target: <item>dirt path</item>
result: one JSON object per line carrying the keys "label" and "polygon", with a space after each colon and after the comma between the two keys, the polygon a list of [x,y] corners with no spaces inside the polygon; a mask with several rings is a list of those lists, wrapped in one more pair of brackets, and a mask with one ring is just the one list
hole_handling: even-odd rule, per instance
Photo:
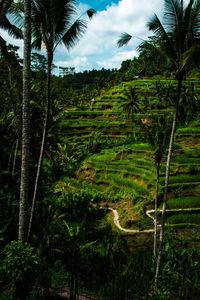
{"label": "dirt path", "polygon": [[[112,208],[107,208],[112,211],[114,215],[114,223],[117,227],[119,229],[122,231],[132,233],[139,233],[150,232],[154,232],[154,229],[152,229],[140,231],[136,229],[126,229],[121,226],[119,222],[119,216],[117,210]],[[154,218],[152,216],[148,215],[148,217],[152,218],[154,221]],[[147,215],[147,212],[151,212],[152,211],[147,211],[146,213]]]}
{"label": "dirt path", "polygon": [[[111,210],[113,212],[114,216],[114,223],[118,229],[125,232],[134,233],[155,232],[154,231],[154,229],[142,230],[142,231],[135,229],[127,229],[122,227],[119,222],[119,216],[117,210],[112,208],[108,208],[108,210]],[[199,210],[200,210],[200,208],[187,208],[185,209],[168,209],[165,211],[170,212],[185,211],[189,211],[194,210],[192,211]],[[155,218],[150,214],[155,212],[154,208],[153,210],[147,210],[146,213],[147,216],[152,219],[153,223],[155,223]],[[158,210],[158,212],[162,211],[163,210]],[[160,225],[156,225],[159,227],[160,227]]]}

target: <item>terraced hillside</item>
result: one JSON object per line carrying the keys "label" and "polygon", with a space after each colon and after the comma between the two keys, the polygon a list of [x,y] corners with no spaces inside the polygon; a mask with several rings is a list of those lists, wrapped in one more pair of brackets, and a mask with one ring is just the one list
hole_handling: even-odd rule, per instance
{"label": "terraced hillside", "polygon": [[[190,208],[194,210],[189,213],[189,211],[183,212],[179,211],[175,213],[171,213],[167,215],[167,223],[175,224],[180,223],[193,223],[200,224],[200,210],[199,212],[194,209],[200,208],[200,122],[193,122],[189,127],[183,128],[178,129],[176,135],[176,143],[180,146],[174,153],[171,166],[171,175],[169,181],[169,185],[168,208],[173,209]],[[161,184],[164,185],[164,178],[161,178]]]}
{"label": "terraced hillside", "polygon": [[99,153],[95,154],[84,162],[84,165],[77,174],[78,179],[87,182],[89,186],[97,187],[101,187],[106,199],[106,205],[110,207],[116,207],[119,211],[121,224],[124,226],[128,225],[134,228],[137,226],[139,217],[143,212],[144,206],[153,202],[155,193],[156,171],[153,161],[151,147],[147,144],[137,144],[136,143],[109,149],[103,150]]}
{"label": "terraced hillside", "polygon": [[[148,220],[144,213],[147,207],[152,209],[155,195],[156,173],[156,167],[154,163],[153,151],[150,145],[142,141],[137,141],[135,134],[139,122],[148,120],[151,115],[170,115],[172,111],[172,107],[167,105],[159,98],[159,94],[156,89],[155,81],[151,80],[138,80],[130,83],[124,83],[114,88],[107,93],[95,99],[87,106],[77,109],[70,110],[66,109],[65,114],[65,118],[59,125],[60,130],[59,135],[62,142],[76,144],[88,145],[93,133],[99,133],[99,138],[104,141],[107,139],[121,142],[121,145],[109,149],[105,149],[100,152],[93,155],[85,160],[82,167],[77,173],[77,181],[86,182],[89,188],[95,189],[102,192],[106,199],[106,205],[117,208],[119,213],[122,226],[133,228],[137,228],[139,219],[142,221],[144,228],[153,226],[152,220]],[[177,129],[169,182],[168,209],[174,209],[167,214],[167,223],[171,224],[188,223],[200,224],[200,210],[192,210],[200,207],[200,121],[196,121],[186,127]],[[134,115],[134,124],[122,110],[121,104],[124,102],[124,92],[130,85],[134,85],[141,101],[146,107],[145,113]],[[165,156],[161,168],[161,172],[159,198],[160,206],[162,201],[164,181],[165,163]],[[200,90],[199,82],[195,82],[196,92]],[[190,208],[192,211],[179,211],[183,208]]]}
{"label": "terraced hillside", "polygon": [[78,108],[65,108],[62,121],[58,124],[58,132],[61,142],[69,142],[73,144],[79,144],[88,143],[93,132],[100,132],[102,141],[107,139],[114,140],[118,140],[123,142],[134,135],[134,128],[130,118],[127,118],[127,113],[123,113],[122,105],[125,100],[124,94],[127,90],[129,86],[135,86],[139,99],[139,100],[146,108],[145,114],[136,114],[134,117],[135,120],[140,119],[138,120],[144,119],[150,114],[169,114],[171,110],[170,106],[166,109],[166,105],[159,100],[159,95],[156,95],[156,89],[155,80],[139,80],[127,83],[123,83],[113,88],[107,92],[96,98],[91,100],[88,104]]}

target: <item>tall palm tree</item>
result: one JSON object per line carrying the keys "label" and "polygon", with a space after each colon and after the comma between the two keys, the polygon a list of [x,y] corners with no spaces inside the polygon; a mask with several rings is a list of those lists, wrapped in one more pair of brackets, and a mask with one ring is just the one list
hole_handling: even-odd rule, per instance
{"label": "tall palm tree", "polygon": [[[11,9],[11,5],[12,7],[13,0],[0,0],[0,28],[7,31],[11,36],[18,39],[22,39],[23,38],[23,34],[21,30],[10,22],[7,16],[10,15],[13,17],[14,15],[12,10]],[[0,49],[3,55],[8,58],[8,53],[6,45],[6,41],[0,36]]]}
{"label": "tall palm tree", "polygon": [[[21,166],[20,195],[19,216],[18,239],[21,241],[25,241],[26,237],[26,224],[28,193],[28,187],[29,183],[28,178],[28,171],[29,149],[29,142],[30,138],[29,129],[29,94],[30,86],[29,88],[30,78],[30,59],[31,37],[30,17],[31,15],[30,4],[30,0],[26,0],[24,3],[24,11],[25,17],[24,28],[24,53],[23,76],[23,89],[22,112],[22,143]],[[9,18],[6,16],[9,15],[15,18],[15,12],[12,8],[13,0],[0,0],[0,28],[7,30],[9,34],[15,38],[19,39],[23,39],[23,35],[22,30],[10,23]],[[0,36],[0,49],[2,53],[9,62],[10,63],[11,58],[6,45],[6,41]]]}
{"label": "tall palm tree", "polygon": [[143,124],[142,123],[142,128],[145,139],[146,140],[150,143],[153,149],[153,156],[156,167],[156,181],[155,204],[155,211],[154,234],[154,261],[156,267],[157,234],[157,230],[158,210],[158,196],[159,186],[160,168],[162,161],[169,143],[169,138],[170,130],[169,121],[171,121],[171,118],[165,117],[167,116],[162,115],[158,117],[152,115],[149,119],[149,123]]}
{"label": "tall palm tree", "polygon": [[24,0],[24,49],[23,72],[23,88],[22,111],[22,136],[21,159],[21,169],[20,192],[19,220],[18,236],[18,240],[24,242],[26,239],[27,227],[26,229],[27,218],[28,200],[29,178],[29,157],[30,135],[30,115],[29,111],[30,95],[30,67],[31,45],[31,0]]}
{"label": "tall palm tree", "polygon": [[[46,87],[46,109],[44,126],[40,152],[35,183],[32,204],[28,233],[28,238],[29,240],[33,214],[38,186],[38,182],[42,164],[45,143],[48,127],[49,110],[50,100],[50,85],[51,69],[55,50],[59,44],[64,44],[68,50],[74,47],[86,31],[87,25],[86,21],[80,15],[77,19],[77,2],[74,0],[33,0],[32,11],[32,20],[33,48],[40,50],[43,45],[44,45],[46,49],[48,62],[48,67]],[[95,9],[89,9],[87,12],[88,17],[92,18],[95,13]]]}
{"label": "tall palm tree", "polygon": [[[149,29],[154,32],[153,44],[150,40],[150,44],[157,49],[162,55],[168,59],[173,67],[175,74],[175,78],[177,81],[177,94],[175,104],[171,134],[168,153],[166,168],[165,183],[163,203],[162,218],[160,236],[160,241],[156,272],[155,277],[155,284],[157,285],[159,275],[163,244],[166,209],[170,164],[177,119],[177,115],[182,89],[182,81],[189,68],[189,64],[194,58],[199,51],[200,23],[200,0],[190,0],[187,6],[184,6],[183,0],[164,0],[164,18],[162,23],[156,14],[152,18],[147,25]],[[118,42],[119,47],[128,43],[133,36],[123,32]]]}

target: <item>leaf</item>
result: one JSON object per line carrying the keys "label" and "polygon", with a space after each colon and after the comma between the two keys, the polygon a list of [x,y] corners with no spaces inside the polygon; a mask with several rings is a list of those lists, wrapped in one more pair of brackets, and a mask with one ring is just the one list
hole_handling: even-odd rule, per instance
{"label": "leaf", "polygon": [[132,36],[129,34],[124,32],[124,33],[121,34],[119,40],[117,41],[117,45],[119,48],[125,45],[127,45],[130,40],[131,40]]}
{"label": "leaf", "polygon": [[71,229],[65,220],[63,220],[63,222],[65,226],[70,237],[74,236],[73,235],[72,227]]}
{"label": "leaf", "polygon": [[165,246],[165,251],[168,251],[169,247],[169,242],[167,242]]}
{"label": "leaf", "polygon": [[93,242],[89,242],[85,244],[80,246],[80,250],[82,251],[83,249],[88,248],[95,244],[97,242],[95,241],[91,241]]}
{"label": "leaf", "polygon": [[181,257],[182,256],[185,254],[186,250],[187,249],[183,249],[181,253]]}

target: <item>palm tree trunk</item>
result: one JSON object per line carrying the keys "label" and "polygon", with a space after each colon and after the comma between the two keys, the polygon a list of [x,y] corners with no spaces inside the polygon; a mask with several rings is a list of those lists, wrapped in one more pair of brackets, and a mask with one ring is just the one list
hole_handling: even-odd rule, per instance
{"label": "palm tree trunk", "polygon": [[33,217],[37,193],[38,188],[38,184],[41,171],[43,158],[44,152],[45,142],[47,134],[48,128],[49,111],[50,97],[50,83],[51,69],[53,58],[53,54],[52,52],[48,54],[48,69],[46,87],[46,112],[42,138],[40,152],[37,169],[36,177],[35,181],[34,192],[32,201],[31,212],[30,216],[28,229],[27,240],[29,243]]}
{"label": "palm tree trunk", "polygon": [[176,104],[173,116],[173,120],[171,134],[169,146],[167,161],[165,179],[164,195],[163,200],[162,217],[161,224],[160,237],[159,250],[157,262],[155,277],[155,286],[157,286],[159,276],[160,272],[160,268],[164,239],[164,230],[166,214],[167,195],[168,189],[169,175],[171,158],[172,154],[173,145],[176,127],[177,115],[178,111],[178,107],[181,94],[182,82],[182,76],[180,75],[178,79],[178,88],[177,95]]}
{"label": "palm tree trunk", "polygon": [[31,0],[24,0],[24,50],[23,73],[23,89],[22,112],[22,135],[21,158],[21,169],[20,192],[19,216],[18,239],[20,241],[25,241],[26,237],[27,205],[28,200],[29,178],[29,167],[28,169],[29,161],[29,157],[30,135],[30,115],[29,111],[30,95],[30,66],[31,44]]}
{"label": "palm tree trunk", "polygon": [[156,187],[155,204],[155,215],[154,232],[154,263],[156,268],[156,256],[157,240],[156,242],[157,236],[157,225],[158,215],[157,206],[158,198],[159,182],[159,175],[160,167],[160,163],[158,163],[157,166],[157,174]]}

